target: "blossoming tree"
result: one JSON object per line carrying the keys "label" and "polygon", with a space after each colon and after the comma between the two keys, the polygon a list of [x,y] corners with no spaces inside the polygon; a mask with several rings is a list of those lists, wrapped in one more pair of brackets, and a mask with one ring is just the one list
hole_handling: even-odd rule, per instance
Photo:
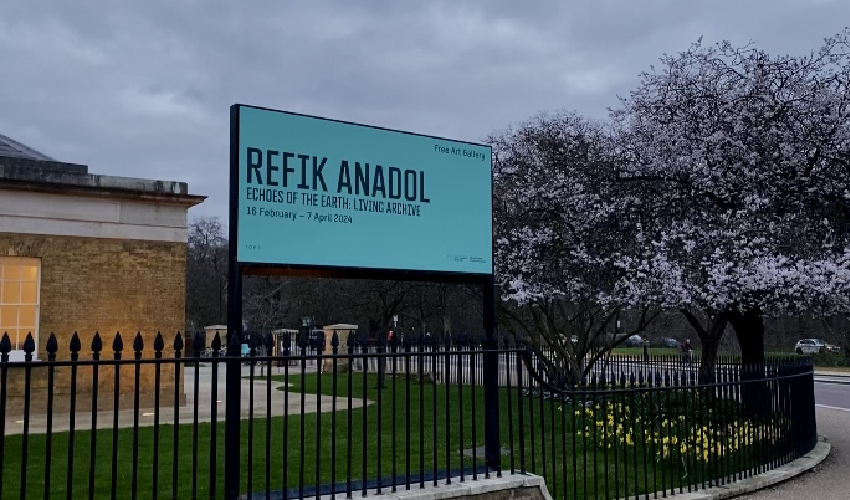
{"label": "blossoming tree", "polygon": [[[541,115],[493,137],[488,141],[494,146],[494,209],[496,245],[495,249],[498,283],[502,292],[501,317],[523,342],[535,350],[554,384],[574,384],[587,374],[594,362],[612,347],[632,334],[642,331],[659,312],[635,296],[627,303],[614,296],[615,284],[628,280],[628,273],[616,263],[616,256],[635,250],[634,239],[624,236],[634,225],[623,212],[628,196],[618,196],[612,182],[614,169],[610,138],[602,126],[570,113],[559,113],[554,115]],[[615,335],[615,324],[627,317],[625,335]]]}
{"label": "blossoming tree", "polygon": [[[820,49],[804,56],[774,55],[750,47],[734,48],[728,41],[711,48],[698,42],[680,54],[663,56],[660,68],[644,73],[640,85],[610,114],[621,135],[617,179],[638,192],[659,192],[661,196],[640,198],[639,205],[648,222],[638,236],[654,249],[653,255],[623,263],[646,271],[643,279],[623,287],[638,287],[642,293],[653,293],[667,305],[681,308],[700,333],[719,333],[727,321],[734,328],[745,362],[763,363],[764,315],[783,312],[822,313],[850,310],[850,175],[850,29],[826,39]],[[706,312],[708,324],[697,319],[698,311]]]}

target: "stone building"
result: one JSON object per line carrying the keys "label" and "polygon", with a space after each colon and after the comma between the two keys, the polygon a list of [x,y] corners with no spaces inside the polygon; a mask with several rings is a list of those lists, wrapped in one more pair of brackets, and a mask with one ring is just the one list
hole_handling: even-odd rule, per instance
{"label": "stone building", "polygon": [[[90,359],[93,335],[98,331],[103,341],[102,358],[111,359],[114,334],[121,332],[124,346],[122,358],[133,359],[133,337],[140,332],[144,341],[144,357],[153,357],[154,338],[159,331],[165,338],[164,357],[172,354],[174,335],[184,328],[186,257],[188,230],[188,209],[203,201],[205,197],[189,194],[187,183],[91,174],[87,166],[57,161],[0,134],[0,333],[8,333],[12,345],[11,360],[23,364],[25,337],[30,333],[36,342],[35,359],[46,360],[46,344],[51,332],[58,338],[58,360],[69,360],[71,336],[76,332],[82,343],[81,359]],[[9,370],[7,411],[14,412],[23,402],[23,370],[16,367]],[[98,407],[112,407],[114,367],[103,367],[99,373]],[[78,408],[85,409],[92,389],[92,368],[84,367],[79,370],[76,388]],[[120,407],[132,406],[133,370],[126,366],[119,372]],[[46,370],[35,368],[32,375],[33,412],[45,403]],[[65,408],[71,389],[66,367],[56,373],[55,407]],[[142,404],[149,405],[153,395],[153,365],[143,365],[140,388]],[[173,405],[175,377],[173,365],[162,369],[161,395]]]}

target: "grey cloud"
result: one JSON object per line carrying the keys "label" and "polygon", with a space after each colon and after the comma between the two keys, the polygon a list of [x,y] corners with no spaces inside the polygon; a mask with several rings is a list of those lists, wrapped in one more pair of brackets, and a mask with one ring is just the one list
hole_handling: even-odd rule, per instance
{"label": "grey cloud", "polygon": [[427,1],[302,1],[146,0],[142,2],[6,0],[0,5],[0,132],[60,159],[88,164],[95,172],[189,181],[191,190],[211,197],[192,214],[226,217],[227,185],[228,106],[235,101],[461,139],[478,140],[495,130],[546,109],[565,108],[600,117],[638,82],[638,73],[657,61],[663,53],[681,51],[702,34],[708,44],[727,38],[742,44],[750,41],[777,52],[806,52],[840,29],[850,16],[850,4],[842,0],[804,2],[788,0],[682,2],[677,0],[605,1],[511,1],[507,0]]}

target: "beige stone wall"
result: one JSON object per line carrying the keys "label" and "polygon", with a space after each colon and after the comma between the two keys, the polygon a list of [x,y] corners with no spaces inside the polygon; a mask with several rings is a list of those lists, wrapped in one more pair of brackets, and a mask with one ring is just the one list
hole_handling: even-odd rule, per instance
{"label": "beige stone wall", "polygon": [[[66,360],[70,358],[69,344],[73,333],[77,331],[82,344],[81,359],[91,359],[91,344],[95,331],[100,333],[104,346],[101,358],[113,359],[112,344],[116,332],[121,332],[124,343],[123,359],[133,359],[132,343],[136,333],[141,333],[145,344],[143,358],[152,358],[154,338],[161,331],[165,339],[164,357],[173,357],[174,335],[184,327],[186,244],[182,243],[23,234],[0,233],[0,255],[40,258],[41,266],[39,335],[37,350],[39,359],[46,359],[46,343],[50,333],[55,333],[59,346],[57,359]],[[8,381],[8,404],[11,412],[23,403],[23,369],[10,369]],[[135,386],[133,366],[123,366],[119,376],[120,407],[133,407],[132,394]],[[114,368],[104,366],[99,373],[99,406],[112,407]],[[173,364],[165,364],[161,370],[161,399],[173,405],[175,376]],[[142,365],[140,372],[141,399],[145,402],[153,401],[155,369],[153,365]],[[92,368],[79,368],[76,390],[79,397],[78,408],[90,398],[92,385]],[[33,403],[42,407],[46,386],[46,369],[32,369]],[[69,399],[70,375],[66,367],[57,372],[56,396],[60,403]]]}

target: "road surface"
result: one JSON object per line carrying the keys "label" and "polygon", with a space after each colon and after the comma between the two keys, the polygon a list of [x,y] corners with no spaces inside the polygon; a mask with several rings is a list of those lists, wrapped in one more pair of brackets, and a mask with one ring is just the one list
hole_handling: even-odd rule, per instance
{"label": "road surface", "polygon": [[812,471],[784,483],[739,498],[749,500],[796,500],[802,498],[810,500],[842,500],[848,498],[850,490],[850,431],[850,383],[850,378],[831,381],[824,377],[819,377],[815,385],[818,426],[819,433],[825,435],[832,446],[830,454],[824,461]]}

